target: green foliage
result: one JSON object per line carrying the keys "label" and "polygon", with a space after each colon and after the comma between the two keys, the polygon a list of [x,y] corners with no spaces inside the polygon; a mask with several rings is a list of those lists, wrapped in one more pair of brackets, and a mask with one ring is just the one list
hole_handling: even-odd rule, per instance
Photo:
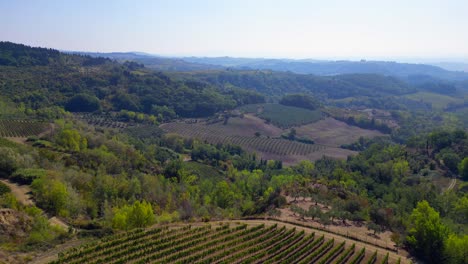
{"label": "green foliage", "polygon": [[155,222],[155,216],[151,204],[145,201],[141,202],[136,200],[131,206],[127,205],[123,207],[115,209],[114,216],[112,220],[112,225],[114,228],[126,230],[136,228],[140,228],[145,227]]}
{"label": "green foliage", "polygon": [[[64,54],[54,50],[34,48],[7,42],[0,42],[0,67],[6,81],[0,88],[1,94],[14,99],[15,103],[23,103],[26,108],[35,110],[64,104],[69,111],[94,111],[100,109],[99,104],[105,110],[128,110],[158,115],[163,120],[168,120],[177,116],[192,117],[207,116],[219,111],[233,108],[246,103],[256,103],[265,101],[262,96],[253,92],[238,88],[231,89],[201,81],[193,76],[184,80],[174,79],[166,73],[157,73],[142,68],[135,72],[135,67],[132,63],[121,64],[102,58],[94,58],[70,54]],[[22,66],[20,71],[14,66]]]}
{"label": "green foliage", "polygon": [[36,48],[32,49],[27,46],[23,45],[16,44],[9,42],[0,42],[0,65],[13,66],[26,66],[45,65],[49,64],[51,59],[56,60],[60,59],[60,53],[56,50],[41,48]]}
{"label": "green foliage", "polygon": [[41,207],[51,211],[56,215],[65,217],[70,215],[71,202],[75,202],[70,199],[70,193],[66,185],[60,181],[44,177],[36,179],[32,182],[31,187],[37,202]]}
{"label": "green foliage", "polygon": [[457,236],[453,234],[451,234],[445,241],[444,248],[444,252],[447,258],[444,262],[446,263],[453,264],[461,264],[468,263],[468,255],[467,251],[468,245],[468,235],[461,236]]}
{"label": "green foliage", "polygon": [[440,263],[443,259],[443,254],[444,242],[448,235],[448,228],[442,223],[438,212],[437,212],[431,207],[427,201],[423,201],[418,203],[416,208],[415,208],[410,216],[408,230],[408,235],[407,240],[408,244],[416,254],[430,263]]}
{"label": "green foliage", "polygon": [[73,129],[63,129],[63,130],[59,132],[56,138],[56,143],[68,150],[73,151],[78,151],[83,150],[87,148],[87,140],[84,136],[83,138],[78,131]]}
{"label": "green foliage", "polygon": [[468,157],[465,157],[460,163],[458,168],[459,172],[463,179],[468,180]]}
{"label": "green foliage", "polygon": [[374,74],[351,74],[332,76],[321,76],[298,74],[287,72],[279,72],[252,70],[253,71],[242,71],[217,71],[196,73],[196,76],[200,79],[218,85],[231,85],[250,89],[265,94],[280,97],[289,93],[299,93],[312,94],[319,98],[343,98],[355,96],[368,96],[372,97],[386,95],[398,95],[405,94],[416,89],[410,87],[404,82],[394,77],[390,77]]}
{"label": "green foliage", "polygon": [[19,166],[18,162],[19,156],[12,148],[4,147],[0,147],[0,177],[7,177],[13,173],[18,167]]}
{"label": "green foliage", "polygon": [[2,182],[0,182],[0,196],[5,195],[3,194],[10,193],[11,191],[11,190],[7,185]]}
{"label": "green foliage", "polygon": [[65,110],[72,112],[92,112],[97,111],[100,109],[100,105],[99,100],[97,97],[86,94],[77,94],[69,99],[65,106]]}
{"label": "green foliage", "polygon": [[1,196],[0,194],[0,208],[9,208],[17,210],[18,209],[22,206],[21,205],[13,193],[9,192],[5,193],[4,192]]}
{"label": "green foliage", "polygon": [[9,178],[11,180],[18,183],[22,184],[26,184],[28,185],[32,183],[35,179],[46,176],[46,170],[42,169],[27,168],[25,169],[22,168],[15,171]]}
{"label": "green foliage", "polygon": [[319,121],[323,117],[321,111],[317,110],[312,111],[312,110],[297,107],[289,106],[278,104],[260,104],[258,105],[251,105],[245,106],[240,108],[241,111],[252,112],[256,113],[261,118],[275,125],[285,128],[293,126],[298,126]]}
{"label": "green foliage", "polygon": [[291,94],[283,97],[279,102],[280,104],[288,106],[298,107],[307,109],[311,110],[315,110],[320,107],[320,105],[318,101],[314,98],[306,94]]}
{"label": "green foliage", "polygon": [[33,206],[25,209],[25,211],[29,216],[33,218],[32,221],[33,225],[26,242],[26,247],[37,246],[46,246],[51,244],[55,240],[61,237],[66,237],[65,231],[57,227],[51,226],[47,218],[39,208]]}
{"label": "green foliage", "polygon": [[448,169],[454,173],[458,174],[458,166],[460,162],[460,158],[453,150],[446,148],[436,155],[436,158],[443,161],[443,163]]}

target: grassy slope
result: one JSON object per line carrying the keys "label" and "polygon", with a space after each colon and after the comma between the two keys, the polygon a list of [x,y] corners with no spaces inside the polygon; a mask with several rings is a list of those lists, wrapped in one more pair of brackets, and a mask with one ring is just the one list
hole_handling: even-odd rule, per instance
{"label": "grassy slope", "polygon": [[423,102],[432,104],[433,108],[438,109],[443,109],[449,105],[447,104],[454,103],[462,103],[463,99],[440,94],[433,93],[427,92],[416,92],[418,93],[409,94],[404,96],[405,98],[417,101],[421,101]]}

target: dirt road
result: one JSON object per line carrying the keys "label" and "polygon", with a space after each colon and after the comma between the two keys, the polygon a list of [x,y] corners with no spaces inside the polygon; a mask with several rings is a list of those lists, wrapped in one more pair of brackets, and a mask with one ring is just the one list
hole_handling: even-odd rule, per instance
{"label": "dirt road", "polygon": [[455,186],[457,181],[456,178],[453,178],[451,181],[450,185],[447,187],[446,192],[452,190]]}
{"label": "dirt road", "polygon": [[34,201],[32,199],[31,194],[30,196],[31,191],[30,187],[26,185],[19,185],[8,180],[2,179],[0,179],[0,182],[4,183],[6,185],[10,188],[12,193],[20,203],[26,206],[34,205]]}
{"label": "dirt road", "polygon": [[[12,193],[18,201],[22,204],[26,206],[31,206],[35,205],[31,195],[31,190],[30,186],[26,185],[19,185],[8,180],[4,179],[0,179],[0,182],[4,183],[6,185],[10,188]],[[52,225],[57,226],[65,230],[68,230],[69,226],[69,225],[64,222],[60,219],[56,217],[51,217],[48,222]]]}

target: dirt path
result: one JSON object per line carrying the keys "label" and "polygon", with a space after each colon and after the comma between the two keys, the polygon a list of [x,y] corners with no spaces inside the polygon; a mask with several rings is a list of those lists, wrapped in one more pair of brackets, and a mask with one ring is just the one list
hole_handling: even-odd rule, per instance
{"label": "dirt path", "polygon": [[[19,185],[8,180],[4,179],[0,179],[0,182],[4,183],[6,185],[10,188],[12,193],[19,202],[25,206],[31,206],[35,205],[31,195],[31,190],[30,186],[26,185]],[[52,217],[48,220],[51,225],[53,225],[59,227],[67,231],[69,227],[70,226],[60,219],[56,217]]]}
{"label": "dirt path", "polygon": [[52,249],[35,256],[31,262],[29,263],[34,264],[42,264],[49,263],[52,261],[57,260],[58,256],[58,253],[62,252],[71,248],[78,247],[86,242],[89,242],[89,240],[81,239],[75,239],[70,241],[69,241],[64,244],[57,245],[56,247]]}
{"label": "dirt path", "polygon": [[455,187],[457,181],[456,178],[454,178],[452,179],[450,184],[446,190],[446,192],[450,191],[451,190]]}
{"label": "dirt path", "polygon": [[0,182],[4,183],[6,185],[10,188],[12,193],[20,203],[26,206],[34,205],[34,201],[32,199],[31,194],[30,196],[31,191],[30,187],[26,185],[19,185],[8,180],[2,179],[0,179]]}
{"label": "dirt path", "polygon": [[27,139],[27,137],[4,137],[7,139],[16,143],[23,144],[25,144]]}

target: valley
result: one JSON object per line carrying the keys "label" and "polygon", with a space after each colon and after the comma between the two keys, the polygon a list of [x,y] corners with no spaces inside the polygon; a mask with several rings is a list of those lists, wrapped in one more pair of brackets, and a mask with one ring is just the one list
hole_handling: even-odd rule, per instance
{"label": "valley", "polygon": [[[467,86],[462,74],[424,66],[389,63],[358,62],[359,66],[371,67],[393,66],[384,73],[362,71],[322,75],[303,74],[293,71],[276,71],[266,68],[208,66],[193,57],[190,62],[178,59],[115,53],[109,56],[31,47],[10,42],[0,42],[0,210],[5,217],[0,217],[0,263],[364,263],[465,263],[464,250],[467,244],[468,136],[466,110]],[[346,65],[354,68],[354,63],[329,62],[331,66]],[[411,75],[423,69],[427,75]],[[309,63],[300,63],[300,67],[312,67]]]}

